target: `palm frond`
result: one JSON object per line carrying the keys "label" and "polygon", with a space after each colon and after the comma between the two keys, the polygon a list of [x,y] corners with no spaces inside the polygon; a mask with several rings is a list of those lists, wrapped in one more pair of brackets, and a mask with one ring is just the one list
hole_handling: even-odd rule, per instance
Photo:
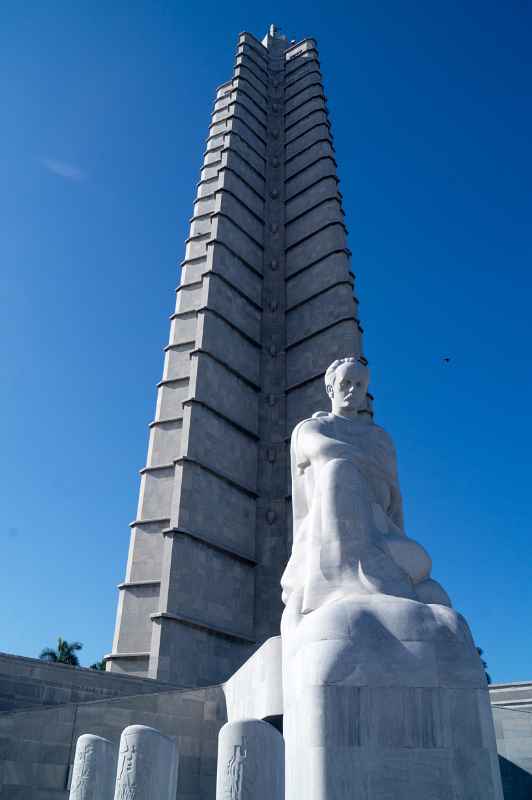
{"label": "palm frond", "polygon": [[39,655],[39,659],[44,660],[42,661],[57,662],[58,658],[56,651],[50,648],[44,648]]}
{"label": "palm frond", "polygon": [[40,658],[49,662],[68,664],[74,666],[79,666],[79,660],[75,653],[77,651],[81,650],[83,646],[82,643],[77,641],[69,642],[61,637],[58,637],[57,647],[55,650],[51,648],[45,648],[41,653]]}

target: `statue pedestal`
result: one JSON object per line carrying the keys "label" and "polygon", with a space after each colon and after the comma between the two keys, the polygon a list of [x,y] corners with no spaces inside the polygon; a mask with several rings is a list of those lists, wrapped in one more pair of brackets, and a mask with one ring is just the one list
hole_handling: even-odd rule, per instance
{"label": "statue pedestal", "polygon": [[284,731],[286,750],[286,800],[413,800],[503,800],[494,732],[485,675],[465,620],[451,608],[383,595],[368,595],[342,599],[302,616],[292,613],[289,604],[283,617]]}

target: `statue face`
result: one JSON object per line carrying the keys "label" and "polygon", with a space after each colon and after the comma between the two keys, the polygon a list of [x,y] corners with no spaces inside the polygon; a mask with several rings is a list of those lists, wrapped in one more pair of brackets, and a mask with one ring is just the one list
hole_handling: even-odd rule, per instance
{"label": "statue face", "polygon": [[334,413],[341,415],[357,413],[362,408],[366,406],[366,396],[368,384],[365,372],[352,363],[346,363],[339,366],[336,370],[333,376],[333,383],[327,387],[327,391],[331,400],[333,414]]}

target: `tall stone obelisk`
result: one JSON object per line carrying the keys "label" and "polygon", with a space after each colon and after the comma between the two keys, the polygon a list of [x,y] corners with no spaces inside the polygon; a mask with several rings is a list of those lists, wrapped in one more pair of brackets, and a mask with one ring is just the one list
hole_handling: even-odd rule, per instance
{"label": "tall stone obelisk", "polygon": [[120,589],[113,653],[107,657],[109,670],[140,674],[189,686],[217,682],[229,676],[263,640],[278,633],[282,610],[279,583],[291,545],[290,477],[287,450],[291,429],[320,405],[324,372],[332,359],[363,351],[328,115],[315,40],[290,43],[272,27],[262,43],[249,33],[240,34],[233,78],[218,88],[177,296],[150,435],[147,462],[142,472],[138,510],[132,528],[126,578]]}

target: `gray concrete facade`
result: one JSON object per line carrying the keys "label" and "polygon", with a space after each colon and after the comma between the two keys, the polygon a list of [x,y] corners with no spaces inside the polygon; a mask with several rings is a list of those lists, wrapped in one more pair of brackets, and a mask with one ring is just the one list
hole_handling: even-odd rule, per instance
{"label": "gray concrete facade", "polygon": [[125,581],[121,583],[113,651],[106,659],[111,673],[137,674],[185,686],[205,685],[227,679],[263,641],[279,632],[281,605],[279,583],[291,545],[290,479],[287,452],[290,429],[322,403],[322,377],[332,358],[363,352],[329,120],[315,40],[307,39],[292,45],[272,30],[262,43],[248,32],[239,36],[233,78],[218,88],[170,332],[149,442],[147,464],[142,471],[138,510],[132,529]]}
{"label": "gray concrete facade", "polygon": [[38,659],[0,653],[0,713],[12,711],[96,700],[102,700],[121,696],[160,692],[170,688],[166,683],[133,676],[104,672],[61,664],[45,662]]}

